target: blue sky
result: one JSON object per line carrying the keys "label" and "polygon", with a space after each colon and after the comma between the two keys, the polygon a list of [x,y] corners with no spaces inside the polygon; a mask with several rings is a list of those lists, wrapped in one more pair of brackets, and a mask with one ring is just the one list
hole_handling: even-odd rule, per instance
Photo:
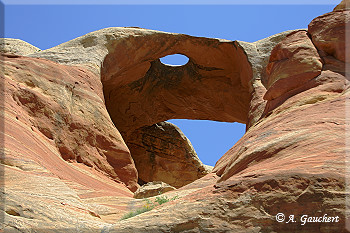
{"label": "blue sky", "polygon": [[[133,26],[163,31],[181,33],[197,36],[209,37],[252,42],[286,30],[305,28],[313,18],[331,11],[339,1],[321,0],[316,4],[312,1],[305,0],[285,1],[280,5],[279,1],[230,1],[226,0],[216,1],[177,1],[172,3],[177,5],[158,5],[159,1],[128,1],[130,5],[126,5],[126,1],[64,1],[55,1],[58,5],[47,4],[54,1],[38,1],[2,0],[5,4],[4,25],[4,33],[5,37],[21,39],[44,50],[93,31],[108,27]],[[234,123],[227,123],[207,121],[179,120],[170,121],[179,126],[190,140],[203,163],[213,166],[218,159],[244,134],[245,125]],[[243,2],[249,5],[240,5],[239,2]],[[68,2],[77,4],[63,5]],[[115,2],[121,4],[109,4]]]}

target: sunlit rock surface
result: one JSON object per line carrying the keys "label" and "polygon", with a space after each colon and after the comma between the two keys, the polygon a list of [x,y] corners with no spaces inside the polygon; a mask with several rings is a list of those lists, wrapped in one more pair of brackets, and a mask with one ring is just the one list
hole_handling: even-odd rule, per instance
{"label": "sunlit rock surface", "polygon": [[[2,227],[7,232],[209,232],[347,232],[346,221],[350,221],[349,191],[347,181],[350,175],[347,167],[350,148],[346,141],[350,123],[346,111],[349,107],[349,81],[346,75],[345,27],[348,23],[347,1],[343,1],[335,10],[313,20],[308,29],[284,32],[254,43],[195,37],[135,28],[109,28],[93,32],[45,51],[26,52],[31,46],[1,55],[2,103],[2,138],[4,155],[1,160],[5,187],[2,192],[4,223]],[[205,175],[201,169],[205,167],[194,155],[185,139],[176,142],[174,135],[181,132],[169,130],[153,132],[155,125],[172,118],[203,119],[247,123],[247,132],[216,164],[212,172]],[[144,200],[133,198],[133,193],[139,186],[139,174],[151,173],[152,169],[169,172],[168,176],[181,177],[192,172],[191,183],[161,195],[173,200],[132,218],[120,220],[123,215],[145,205]],[[190,60],[186,65],[178,67],[167,66],[159,62],[159,58],[174,53],[185,54]],[[320,217],[325,215],[338,218],[338,222],[318,222],[301,224],[301,216]],[[142,164],[142,153],[146,162],[151,152],[160,158],[157,163]],[[193,165],[179,167],[174,166],[190,154],[186,163]],[[145,146],[138,155],[132,147],[132,143]],[[284,222],[278,222],[275,216],[281,212],[286,216]],[[171,153],[187,148],[180,159]],[[150,134],[160,140],[143,140]],[[286,223],[293,214],[295,222]],[[162,145],[162,139],[170,139]]]}

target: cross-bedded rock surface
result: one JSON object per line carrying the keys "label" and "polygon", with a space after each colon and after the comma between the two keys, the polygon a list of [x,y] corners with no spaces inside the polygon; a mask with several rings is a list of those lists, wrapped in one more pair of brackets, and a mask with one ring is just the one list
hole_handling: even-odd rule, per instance
{"label": "cross-bedded rock surface", "polygon": [[177,126],[168,122],[161,122],[150,126],[146,126],[132,132],[132,134],[126,140],[137,169],[139,178],[139,183],[142,184],[152,181],[163,181],[177,188],[181,187],[194,181],[209,173],[211,171],[210,166],[203,165],[199,159],[190,142]]}
{"label": "cross-bedded rock surface", "polygon": [[[11,44],[19,41],[8,40],[8,47],[1,50],[8,53],[1,55],[2,101],[2,138],[4,155],[1,160],[5,187],[1,194],[3,202],[4,230],[15,232],[58,232],[150,232],[346,232],[350,231],[349,175],[350,92],[347,74],[349,51],[345,45],[346,28],[350,21],[347,1],[343,1],[334,11],[318,17],[311,22],[308,29],[284,32],[253,43],[194,37],[136,28],[109,28],[94,32],[42,52],[24,43],[20,43],[24,51],[11,51]],[[217,163],[212,172],[207,174],[187,140],[176,127],[163,121],[172,118],[204,119],[247,123],[247,133]],[[133,199],[133,193],[138,187],[138,173],[145,182],[168,177],[167,183],[178,182],[179,189],[165,193],[170,198],[177,198],[138,216],[119,221],[122,215],[145,204],[143,200]],[[182,67],[166,66],[159,61],[160,57],[176,53],[185,54],[190,61]],[[315,222],[302,225],[300,220],[302,215],[321,217],[325,214],[338,218],[339,222]],[[277,213],[285,213],[285,222],[275,221]],[[292,214],[295,222],[286,223]]]}

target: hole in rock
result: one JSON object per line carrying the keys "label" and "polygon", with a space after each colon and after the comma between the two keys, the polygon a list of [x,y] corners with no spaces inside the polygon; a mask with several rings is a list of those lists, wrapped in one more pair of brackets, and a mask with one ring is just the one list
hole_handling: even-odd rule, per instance
{"label": "hole in rock", "polygon": [[163,64],[173,66],[182,66],[188,63],[189,59],[187,56],[180,54],[172,54],[174,55],[170,55],[160,58],[160,60]]}
{"label": "hole in rock", "polygon": [[179,127],[186,137],[190,140],[192,145],[203,164],[213,166],[245,133],[246,125],[237,122],[233,123],[212,121],[208,120],[197,120],[177,119],[173,119],[168,121]]}
{"label": "hole in rock", "polygon": [[20,216],[20,214],[16,211],[12,209],[8,209],[10,210],[6,210],[5,212],[10,215],[15,216]]}

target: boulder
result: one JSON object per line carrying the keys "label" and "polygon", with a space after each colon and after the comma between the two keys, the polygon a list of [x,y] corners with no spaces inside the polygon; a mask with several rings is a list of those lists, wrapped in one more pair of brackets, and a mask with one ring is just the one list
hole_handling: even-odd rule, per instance
{"label": "boulder", "polygon": [[138,171],[139,183],[141,184],[153,181],[162,181],[178,188],[190,183],[202,177],[210,172],[201,162],[191,144],[191,143],[178,127],[171,123],[167,122],[162,122],[149,126],[145,126],[131,133],[126,141],[131,153]]}
{"label": "boulder", "polygon": [[175,190],[177,189],[168,184],[161,181],[151,181],[153,182],[149,182],[141,186],[134,194],[134,198],[140,199],[145,198],[156,196],[164,193],[170,191]]}

